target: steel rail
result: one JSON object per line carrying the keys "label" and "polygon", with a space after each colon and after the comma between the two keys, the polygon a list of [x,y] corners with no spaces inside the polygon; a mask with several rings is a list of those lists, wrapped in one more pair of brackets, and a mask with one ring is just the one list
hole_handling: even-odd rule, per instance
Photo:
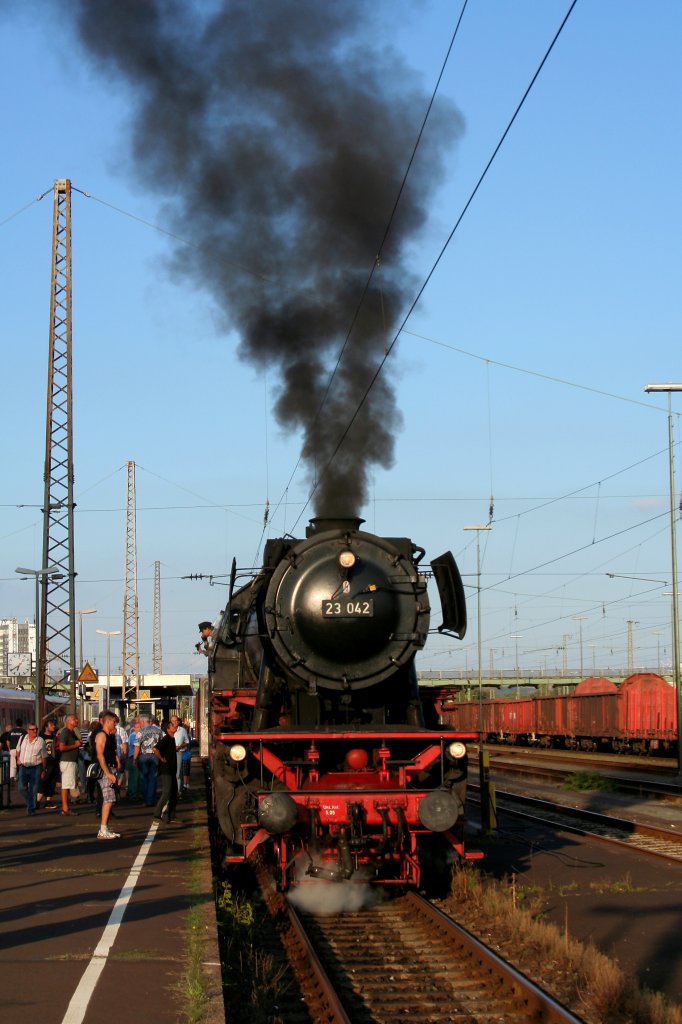
{"label": "steel rail", "polygon": [[631,848],[648,855],[675,861],[682,861],[682,835],[653,826],[584,809],[571,807],[545,800],[497,790],[496,794],[498,809],[530,821],[553,825],[567,831],[593,838],[600,841]]}

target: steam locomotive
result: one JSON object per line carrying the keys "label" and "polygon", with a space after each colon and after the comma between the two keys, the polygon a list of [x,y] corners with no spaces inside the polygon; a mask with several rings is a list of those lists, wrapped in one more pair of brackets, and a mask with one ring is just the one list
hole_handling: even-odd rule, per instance
{"label": "steam locomotive", "polygon": [[239,588],[233,561],[229,601],[216,627],[209,656],[210,722],[215,813],[225,842],[225,864],[239,864],[259,853],[269,860],[282,891],[315,878],[419,886],[423,859],[434,837],[462,858],[479,856],[464,849],[467,761],[466,740],[476,738],[472,732],[440,727],[434,702],[420,696],[413,660],[428,638],[430,615],[426,577],[435,577],[444,616],[439,630],[462,639],[467,628],[462,578],[450,551],[432,561],[430,572],[419,565],[426,552],[406,538],[383,538],[361,530],[362,518],[312,519],[303,539],[284,537],[267,541],[262,569]]}

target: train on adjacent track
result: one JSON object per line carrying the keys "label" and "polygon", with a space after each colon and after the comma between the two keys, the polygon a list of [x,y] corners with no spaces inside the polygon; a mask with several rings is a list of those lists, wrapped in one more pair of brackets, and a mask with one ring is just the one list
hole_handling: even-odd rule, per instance
{"label": "train on adjacent track", "polygon": [[609,678],[591,677],[580,682],[571,695],[462,700],[454,687],[429,688],[442,720],[450,726],[482,734],[486,743],[520,744],[593,751],[610,751],[641,754],[674,752],[677,734],[676,690],[663,678],[653,673],[637,673],[627,677],[619,687]]}
{"label": "train on adjacent track", "polygon": [[[0,723],[8,728],[19,719],[24,724],[30,720],[35,721],[35,693],[30,691],[17,689],[9,687],[0,687]],[[48,694],[45,699],[46,714],[59,714],[63,706],[67,703],[67,699],[56,695]]]}
{"label": "train on adjacent track", "polygon": [[464,835],[467,770],[466,740],[476,739],[469,729],[442,727],[433,700],[419,692],[414,662],[429,633],[430,611],[426,579],[435,577],[443,612],[442,630],[461,639],[466,631],[466,611],[460,574],[450,551],[430,562],[430,570],[420,565],[425,552],[406,538],[380,537],[362,530],[359,518],[313,518],[303,538],[284,537],[267,541],[262,568],[238,588],[234,562],[228,603],[214,631],[209,659],[211,758],[215,815],[223,838],[226,865],[243,863],[258,853],[267,858],[282,891],[314,879],[364,881],[386,885],[420,885],[424,860],[452,851],[461,858],[478,857],[465,849]]}

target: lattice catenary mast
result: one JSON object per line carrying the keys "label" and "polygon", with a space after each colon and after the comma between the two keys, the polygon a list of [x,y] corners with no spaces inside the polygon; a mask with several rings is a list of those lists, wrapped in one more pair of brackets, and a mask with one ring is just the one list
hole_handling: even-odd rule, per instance
{"label": "lattice catenary mast", "polygon": [[42,575],[41,602],[40,658],[41,676],[39,690],[44,693],[54,689],[70,673],[70,705],[75,709],[76,687],[74,532],[72,402],[71,249],[71,182],[65,178],[54,181],[54,197],[49,350],[44,487],[42,566],[59,567],[60,575]]}
{"label": "lattice catenary mast", "polygon": [[156,560],[154,564],[154,596],[153,619],[152,668],[154,674],[159,674],[163,673],[162,660],[161,609],[160,561]]}
{"label": "lattice catenary mast", "polygon": [[136,698],[139,702],[138,611],[137,576],[135,471],[135,461],[128,461],[127,466],[125,550],[123,620],[123,645],[122,649],[123,667],[123,698],[134,689]]}

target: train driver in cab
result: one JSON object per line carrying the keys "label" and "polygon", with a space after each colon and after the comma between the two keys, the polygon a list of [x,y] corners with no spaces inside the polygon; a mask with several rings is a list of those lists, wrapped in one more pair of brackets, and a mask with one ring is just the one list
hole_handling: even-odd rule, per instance
{"label": "train driver in cab", "polygon": [[197,652],[202,653],[207,656],[210,652],[212,645],[212,640],[214,631],[213,624],[209,621],[203,621],[198,624],[198,626],[200,633],[202,639],[195,646]]}

